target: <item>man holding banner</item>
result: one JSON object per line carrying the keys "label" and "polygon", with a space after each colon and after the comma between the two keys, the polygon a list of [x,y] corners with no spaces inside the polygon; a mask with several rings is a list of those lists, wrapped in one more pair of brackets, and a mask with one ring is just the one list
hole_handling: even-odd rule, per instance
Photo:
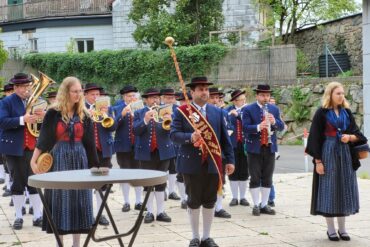
{"label": "man holding banner", "polygon": [[[214,208],[217,197],[217,193],[222,193],[222,166],[221,147],[226,160],[225,168],[227,175],[233,173],[234,169],[234,157],[232,145],[227,130],[226,123],[222,110],[214,106],[206,103],[209,97],[209,91],[208,86],[214,84],[207,81],[207,77],[196,77],[186,86],[190,87],[193,100],[192,104],[187,104],[180,106],[174,114],[170,136],[173,142],[180,146],[177,156],[177,171],[183,174],[186,190],[188,197],[187,203],[190,222],[193,236],[189,246],[195,246],[216,247],[218,246],[210,236],[211,225],[214,217]],[[203,222],[203,236],[200,242],[199,226],[200,206],[202,206]]]}

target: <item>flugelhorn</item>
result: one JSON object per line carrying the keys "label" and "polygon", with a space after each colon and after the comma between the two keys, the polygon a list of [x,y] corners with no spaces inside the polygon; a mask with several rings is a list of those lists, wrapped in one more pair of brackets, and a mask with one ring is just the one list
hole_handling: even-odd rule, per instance
{"label": "flugelhorn", "polygon": [[113,118],[108,116],[107,113],[101,111],[101,108],[104,107],[109,107],[110,105],[110,98],[106,96],[101,96],[103,97],[99,97],[96,101],[94,107],[95,108],[92,113],[92,117],[93,121],[97,123],[101,123],[104,128],[109,128],[113,126],[114,124],[114,120]]}
{"label": "flugelhorn", "polygon": [[167,117],[167,115],[172,115],[172,105],[168,104],[169,105],[156,105],[156,104],[151,107],[149,107],[149,109],[154,111],[154,115],[153,118],[155,122],[160,123],[162,124],[162,128],[166,130],[170,130],[170,126],[172,122],[172,118],[171,117]]}

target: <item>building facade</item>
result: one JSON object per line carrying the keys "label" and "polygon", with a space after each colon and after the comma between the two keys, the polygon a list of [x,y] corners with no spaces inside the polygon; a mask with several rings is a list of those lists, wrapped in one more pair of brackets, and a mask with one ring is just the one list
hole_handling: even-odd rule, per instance
{"label": "building facade", "polygon": [[363,73],[363,87],[364,107],[364,124],[365,136],[370,140],[370,0],[363,0],[363,64],[364,68]]}

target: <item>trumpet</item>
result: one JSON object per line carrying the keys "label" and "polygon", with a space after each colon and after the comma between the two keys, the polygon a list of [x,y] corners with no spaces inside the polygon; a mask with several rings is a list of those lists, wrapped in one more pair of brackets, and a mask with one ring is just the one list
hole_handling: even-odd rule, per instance
{"label": "trumpet", "polygon": [[101,111],[102,107],[109,107],[110,105],[110,98],[106,96],[102,96],[104,97],[99,97],[96,101],[92,113],[91,117],[93,121],[97,123],[101,123],[104,128],[109,128],[113,126],[114,124],[114,120],[113,118],[108,116],[107,113]]}
{"label": "trumpet", "polygon": [[155,104],[154,106],[150,107],[149,108],[149,109],[154,111],[154,115],[153,118],[155,122],[160,123],[162,124],[162,128],[165,130],[170,130],[170,126],[172,122],[172,118],[167,116],[168,114],[171,115],[172,115],[172,105],[168,104],[169,105],[164,105],[160,106]]}

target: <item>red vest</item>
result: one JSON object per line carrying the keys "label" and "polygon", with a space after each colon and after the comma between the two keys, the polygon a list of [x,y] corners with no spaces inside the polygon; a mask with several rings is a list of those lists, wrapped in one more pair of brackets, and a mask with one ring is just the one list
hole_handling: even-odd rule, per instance
{"label": "red vest", "polygon": [[31,134],[26,126],[24,128],[24,149],[30,150],[31,151],[35,149],[36,143],[36,138],[32,135]]}

